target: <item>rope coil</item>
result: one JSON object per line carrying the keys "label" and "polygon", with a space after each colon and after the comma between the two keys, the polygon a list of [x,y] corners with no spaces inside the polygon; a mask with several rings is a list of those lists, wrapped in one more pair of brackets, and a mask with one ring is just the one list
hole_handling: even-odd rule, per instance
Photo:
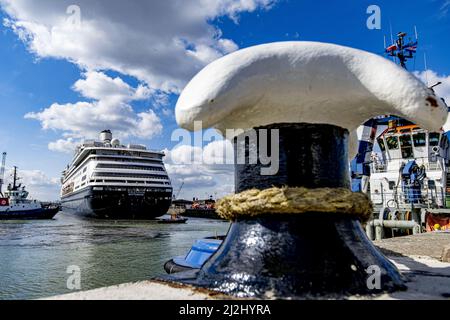
{"label": "rope coil", "polygon": [[247,217],[254,217],[262,215],[293,215],[307,213],[321,213],[340,214],[354,217],[359,219],[363,222],[369,220],[373,211],[372,204],[367,195],[360,193],[355,193],[348,189],[344,188],[319,188],[315,189],[301,188],[273,188],[262,190],[255,189],[247,190],[241,193],[225,197],[218,201],[217,206],[217,212],[221,218],[234,221],[238,218]]}

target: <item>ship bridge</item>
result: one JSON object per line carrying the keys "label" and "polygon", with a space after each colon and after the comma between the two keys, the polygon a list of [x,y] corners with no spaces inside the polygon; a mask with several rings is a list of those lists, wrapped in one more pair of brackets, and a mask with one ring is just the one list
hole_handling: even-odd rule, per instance
{"label": "ship bridge", "polygon": [[378,153],[372,152],[371,163],[370,194],[376,210],[383,208],[392,208],[403,209],[406,213],[414,208],[446,208],[447,191],[450,187],[447,181],[450,181],[447,176],[449,152],[449,140],[442,130],[438,132],[432,132],[425,130],[414,124],[398,126],[389,125],[377,138],[377,143],[381,152],[381,159]]}

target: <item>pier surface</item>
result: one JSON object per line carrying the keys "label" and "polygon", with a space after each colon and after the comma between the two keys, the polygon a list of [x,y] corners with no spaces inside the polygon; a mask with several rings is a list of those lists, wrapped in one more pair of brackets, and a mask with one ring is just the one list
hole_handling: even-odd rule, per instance
{"label": "pier surface", "polygon": [[120,285],[96,289],[88,291],[69,294],[48,298],[48,300],[202,300],[213,299],[213,293],[209,294],[204,291],[194,289],[189,287],[173,286],[155,281],[142,281],[142,282],[122,284]]}
{"label": "pier surface", "polygon": [[412,236],[400,237],[385,239],[378,241],[374,241],[374,243],[386,256],[418,256],[434,258],[443,262],[450,262],[450,256],[447,256],[446,252],[450,249],[450,232],[430,232]]}
{"label": "pier surface", "polygon": [[[359,299],[450,299],[450,232],[431,232],[412,236],[385,239],[374,243],[397,267],[405,277],[408,290],[394,293],[367,297],[356,296],[342,298]],[[215,293],[183,286],[176,286],[154,281],[144,281],[136,283],[132,283],[53,297],[48,299],[68,300],[187,300],[223,299],[224,297]]]}

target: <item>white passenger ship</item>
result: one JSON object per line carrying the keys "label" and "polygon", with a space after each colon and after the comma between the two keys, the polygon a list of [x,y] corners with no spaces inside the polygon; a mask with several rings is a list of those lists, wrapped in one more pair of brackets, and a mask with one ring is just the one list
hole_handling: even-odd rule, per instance
{"label": "white passenger ship", "polygon": [[61,200],[63,210],[85,216],[90,216],[100,218],[125,219],[150,219],[164,215],[168,211],[172,198],[172,186],[163,162],[164,152],[149,151],[144,145],[122,145],[118,139],[113,139],[110,129],[100,133],[100,141],[86,141],[77,147],[73,161],[62,174],[62,181]]}

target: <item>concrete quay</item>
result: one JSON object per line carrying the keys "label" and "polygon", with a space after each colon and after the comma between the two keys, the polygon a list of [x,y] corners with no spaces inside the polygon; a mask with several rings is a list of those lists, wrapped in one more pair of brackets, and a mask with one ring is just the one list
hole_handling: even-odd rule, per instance
{"label": "concrete quay", "polygon": [[[405,277],[408,289],[404,291],[380,295],[343,297],[343,299],[353,299],[357,300],[366,299],[376,300],[393,299],[405,300],[412,299],[426,300],[431,299],[450,299],[450,232],[431,232],[417,235],[380,240],[373,242],[397,267]],[[173,285],[156,281],[141,281],[143,282],[132,283],[69,294],[48,298],[52,300],[200,300],[223,299],[234,299],[207,290],[203,290],[181,285]]]}

